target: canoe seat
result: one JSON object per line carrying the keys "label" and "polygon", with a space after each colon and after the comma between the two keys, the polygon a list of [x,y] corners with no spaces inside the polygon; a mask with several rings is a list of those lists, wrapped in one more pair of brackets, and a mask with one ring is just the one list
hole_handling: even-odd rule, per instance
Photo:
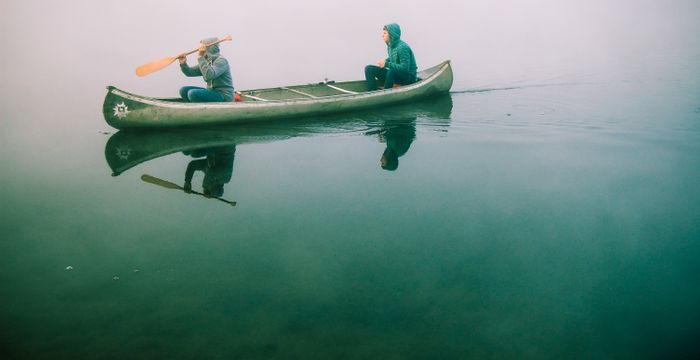
{"label": "canoe seat", "polygon": [[[393,86],[393,88],[398,88],[404,85],[398,83],[394,83]],[[423,79],[421,79],[417,77],[415,82],[413,84],[422,80]]]}
{"label": "canoe seat", "polygon": [[[398,83],[394,83],[392,87],[393,88],[398,88],[402,86],[402,85]],[[380,89],[385,89],[384,86],[380,85],[377,87]]]}

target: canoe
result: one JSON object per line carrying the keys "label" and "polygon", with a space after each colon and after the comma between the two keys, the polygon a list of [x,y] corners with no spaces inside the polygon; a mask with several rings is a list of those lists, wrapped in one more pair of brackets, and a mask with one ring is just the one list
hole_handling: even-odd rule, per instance
{"label": "canoe", "polygon": [[108,124],[116,129],[174,127],[246,123],[270,120],[312,116],[367,109],[424,99],[442,93],[449,92],[453,81],[452,69],[449,60],[418,73],[419,81],[410,85],[374,91],[367,91],[366,81],[324,82],[313,84],[239,91],[243,102],[193,103],[184,102],[178,98],[156,98],[137,95],[109,86],[103,105],[103,115]]}
{"label": "canoe", "polygon": [[111,136],[106,143],[104,151],[106,161],[115,177],[138,165],[161,157],[180,152],[193,153],[203,149],[229,147],[240,145],[267,143],[295,138],[343,134],[363,134],[369,136],[376,135],[397,127],[417,127],[445,133],[449,127],[452,108],[452,97],[448,94],[443,94],[418,103],[401,105],[379,111],[337,114],[315,118],[306,118],[291,122],[283,119],[259,123],[215,126],[196,128],[171,128],[154,131],[119,131]]}

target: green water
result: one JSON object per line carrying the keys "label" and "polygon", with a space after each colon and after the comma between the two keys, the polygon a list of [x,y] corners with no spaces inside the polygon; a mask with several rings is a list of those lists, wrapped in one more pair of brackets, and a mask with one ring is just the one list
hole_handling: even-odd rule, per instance
{"label": "green water", "polygon": [[[649,107],[622,119],[599,115],[592,101],[611,101],[604,93],[588,101],[585,119],[569,99],[606,88],[594,85],[569,86],[453,94],[424,103],[380,111],[264,125],[149,134],[78,132],[88,139],[63,150],[41,141],[25,161],[13,160],[12,172],[3,172],[2,273],[2,342],[5,353],[15,357],[62,357],[272,358],[416,358],[665,357],[688,349],[698,331],[700,291],[697,259],[700,210],[697,111],[689,107],[663,123],[646,113]],[[206,147],[212,138],[222,139],[218,147],[235,151],[230,181],[224,185],[223,199],[237,202],[237,206],[140,181],[144,173],[182,185],[192,150]],[[383,170],[379,161],[389,144],[406,149],[394,171]],[[557,110],[548,112],[532,98],[558,100]],[[204,175],[197,171],[192,189],[200,192]],[[108,161],[125,171],[112,178]],[[149,152],[167,155],[139,163]],[[622,84],[614,92],[636,89]]]}
{"label": "green water", "polygon": [[[656,38],[697,28],[672,11],[695,5],[677,0],[663,13],[646,12],[629,43],[624,57],[612,34],[605,62],[600,48],[558,45],[541,54],[545,40],[523,33],[530,42],[510,50],[510,40],[482,30],[488,23],[456,21],[467,12],[454,2],[450,36],[474,45],[468,34],[486,35],[482,47],[446,45],[440,32],[443,19],[429,18],[427,9],[401,9],[376,3],[379,9],[396,11],[423,68],[450,56],[456,75],[452,93],[417,103],[365,112],[243,126],[137,133],[119,132],[105,124],[100,113],[106,84],[149,95],[172,95],[189,81],[171,68],[145,79],[133,76],[134,65],[187,45],[197,22],[187,13],[127,1],[108,5],[84,4],[93,16],[74,11],[79,1],[38,11],[14,1],[3,5],[2,42],[13,53],[3,56],[0,119],[0,359],[18,359],[640,359],[695,358],[700,327],[700,85],[697,46],[697,37]],[[221,27],[201,29],[207,35],[235,31],[238,42],[225,49],[233,60],[235,80],[242,88],[319,81],[330,72],[339,80],[358,78],[366,59],[342,53],[333,41],[346,30],[331,27],[337,19],[299,12],[329,29],[318,35],[323,47],[288,48],[305,29],[293,26],[282,32],[274,24],[290,25],[286,11],[218,4],[229,7],[214,18],[257,19],[265,13],[273,27]],[[145,174],[182,187],[188,167],[196,168],[191,184],[194,192],[215,191],[223,201],[143,181]],[[274,35],[280,41],[246,58],[252,39]],[[341,44],[347,51],[367,42],[361,26]],[[368,22],[363,1],[357,9],[345,9],[344,17]],[[569,50],[580,58],[552,67],[553,56]],[[554,25],[569,18],[551,3]],[[163,30],[153,29],[155,23],[186,24]],[[606,31],[602,24],[579,31]],[[530,44],[534,50],[527,56],[519,52]],[[36,19],[27,27],[16,19]],[[288,54],[284,64],[271,57]],[[509,54],[512,64],[494,54]],[[30,42],[48,34],[51,40]],[[380,36],[369,30],[371,42]]]}

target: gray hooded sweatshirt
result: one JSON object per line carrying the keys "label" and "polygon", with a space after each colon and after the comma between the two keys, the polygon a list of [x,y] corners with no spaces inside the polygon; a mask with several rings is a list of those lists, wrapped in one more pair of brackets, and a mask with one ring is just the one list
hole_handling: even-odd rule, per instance
{"label": "gray hooded sweatshirt", "polygon": [[[220,55],[219,44],[207,46],[207,52],[198,58],[198,63],[195,67],[190,67],[186,64],[180,64],[182,72],[187,76],[191,77],[202,76],[207,84],[207,88],[223,95],[227,101],[233,101],[234,95],[234,90],[232,78],[228,61]],[[217,41],[217,38],[208,38],[200,41],[205,44],[209,44]]]}

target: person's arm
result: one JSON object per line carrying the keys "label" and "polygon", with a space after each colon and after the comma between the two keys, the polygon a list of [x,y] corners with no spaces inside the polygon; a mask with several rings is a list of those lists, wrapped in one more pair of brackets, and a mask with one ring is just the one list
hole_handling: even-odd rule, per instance
{"label": "person's arm", "polygon": [[192,185],[191,187],[191,183],[195,170],[204,170],[207,166],[207,159],[200,159],[198,160],[194,160],[189,163],[186,170],[184,190],[187,192],[191,191]]}
{"label": "person's arm", "polygon": [[400,46],[397,50],[397,63],[391,62],[392,63],[387,62],[386,69],[391,69],[398,70],[406,72],[410,72],[410,49],[406,46]]}
{"label": "person's arm", "polygon": [[191,77],[202,76],[202,74],[199,68],[199,66],[195,67],[191,67],[187,65],[185,56],[182,55],[178,58],[180,65],[181,70],[186,76]]}

